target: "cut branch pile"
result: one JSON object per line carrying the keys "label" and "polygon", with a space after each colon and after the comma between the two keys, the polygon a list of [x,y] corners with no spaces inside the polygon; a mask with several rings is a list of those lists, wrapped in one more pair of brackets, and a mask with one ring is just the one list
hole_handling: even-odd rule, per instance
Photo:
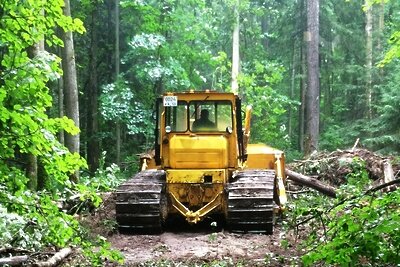
{"label": "cut branch pile", "polygon": [[[289,180],[294,182],[317,190],[322,193],[331,197],[336,197],[336,192],[335,188],[346,182],[346,176],[352,172],[351,164],[356,157],[366,163],[365,167],[368,174],[369,178],[375,181],[375,186],[382,184],[389,184],[396,179],[400,179],[400,164],[396,164],[392,165],[392,159],[383,157],[364,149],[353,149],[349,150],[340,150],[330,153],[319,153],[314,155],[308,159],[291,163],[286,170],[286,174]],[[393,190],[394,187],[384,188],[387,190]]]}
{"label": "cut branch pile", "polygon": [[[364,161],[366,165],[366,169],[370,179],[375,180],[384,179],[385,175],[385,169],[384,165],[390,163],[392,159],[387,157],[383,157],[364,149],[353,149],[351,150],[339,150],[329,153],[319,153],[314,155],[308,159],[294,162],[287,166],[290,170],[310,176],[334,186],[339,186],[347,181],[345,178],[352,170],[350,164],[354,158],[358,158]],[[394,178],[400,178],[399,172],[400,168],[398,164],[392,166]]]}

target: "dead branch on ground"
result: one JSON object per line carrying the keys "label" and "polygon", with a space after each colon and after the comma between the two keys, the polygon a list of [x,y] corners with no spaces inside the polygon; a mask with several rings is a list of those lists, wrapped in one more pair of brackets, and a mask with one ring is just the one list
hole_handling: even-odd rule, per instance
{"label": "dead branch on ground", "polygon": [[28,261],[29,257],[30,256],[24,255],[22,256],[13,256],[5,258],[0,258],[0,266],[6,265],[11,266],[20,266],[27,261]]}
{"label": "dead branch on ground", "polygon": [[334,187],[324,183],[316,179],[293,171],[286,168],[285,172],[288,177],[288,179],[301,184],[312,188],[328,196],[335,198],[336,196],[336,190]]}
{"label": "dead branch on ground", "polygon": [[62,249],[49,259],[46,261],[36,263],[32,266],[39,267],[51,267],[56,266],[73,252],[71,248],[64,248]]}

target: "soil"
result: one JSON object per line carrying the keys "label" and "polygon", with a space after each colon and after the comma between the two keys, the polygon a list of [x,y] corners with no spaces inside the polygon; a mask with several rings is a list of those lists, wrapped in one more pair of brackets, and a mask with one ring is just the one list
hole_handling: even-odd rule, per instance
{"label": "soil", "polygon": [[174,221],[168,225],[164,232],[152,235],[146,234],[119,233],[112,224],[106,222],[113,222],[115,214],[115,194],[109,193],[103,196],[104,201],[102,206],[96,213],[82,219],[95,233],[106,235],[113,248],[121,252],[125,259],[124,266],[296,266],[299,262],[300,250],[298,249],[300,242],[294,235],[292,231],[287,233],[282,229],[280,220],[276,223],[273,235],[232,233],[227,231],[222,227],[214,227],[211,219],[195,226],[189,226],[186,222],[178,220]]}
{"label": "soil", "polygon": [[237,234],[231,233],[221,230],[216,232],[202,231],[194,229],[190,231],[178,232],[167,231],[159,235],[126,235],[116,234],[108,238],[114,248],[119,250],[125,255],[125,264],[128,266],[145,266],[155,262],[168,262],[175,265],[179,264],[194,265],[206,263],[211,263],[216,261],[235,266],[239,265],[246,266],[280,266],[297,262],[298,258],[293,250],[282,246],[283,235],[281,229],[277,228],[274,235],[244,234]]}

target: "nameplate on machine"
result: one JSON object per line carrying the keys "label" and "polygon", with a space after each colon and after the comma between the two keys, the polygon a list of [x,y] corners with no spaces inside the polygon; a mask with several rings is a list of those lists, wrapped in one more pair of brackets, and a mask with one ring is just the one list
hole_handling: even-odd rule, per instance
{"label": "nameplate on machine", "polygon": [[178,105],[178,97],[176,96],[164,96],[163,99],[163,106],[168,107],[174,107]]}

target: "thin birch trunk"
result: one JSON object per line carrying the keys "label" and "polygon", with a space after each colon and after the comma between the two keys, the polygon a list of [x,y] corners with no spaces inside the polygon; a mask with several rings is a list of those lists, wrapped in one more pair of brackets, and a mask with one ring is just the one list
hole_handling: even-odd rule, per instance
{"label": "thin birch trunk", "polygon": [[[77,79],[75,57],[74,49],[73,38],[72,32],[63,32],[62,37],[64,44],[62,51],[62,58],[63,78],[65,102],[65,110],[66,116],[74,121],[75,126],[79,127],[79,95],[77,83]],[[66,146],[71,153],[79,153],[80,141],[80,134],[73,135],[69,134],[65,134],[65,142]],[[70,4],[69,0],[64,0],[65,4],[64,9],[64,16],[71,16]],[[79,169],[69,178],[76,183],[79,179]]]}
{"label": "thin birch trunk", "polygon": [[234,10],[235,22],[233,31],[232,48],[232,72],[231,89],[233,93],[237,94],[239,93],[238,78],[239,73],[240,69],[240,57],[239,53],[240,47],[240,33],[239,6],[240,2],[241,1],[237,0],[236,5]]}

